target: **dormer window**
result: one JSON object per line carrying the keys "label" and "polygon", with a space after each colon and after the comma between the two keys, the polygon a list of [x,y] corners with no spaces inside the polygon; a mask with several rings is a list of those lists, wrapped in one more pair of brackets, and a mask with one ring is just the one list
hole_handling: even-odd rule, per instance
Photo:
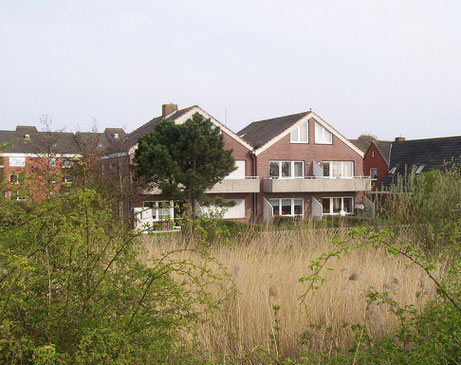
{"label": "dormer window", "polygon": [[308,143],[308,123],[307,121],[304,123],[299,125],[290,132],[290,143]]}
{"label": "dormer window", "polygon": [[24,136],[24,140],[30,140],[30,134],[25,134]]}
{"label": "dormer window", "polygon": [[415,174],[417,174],[421,173],[426,165],[425,164],[421,164],[423,165],[418,166],[417,171],[416,169]]}
{"label": "dormer window", "polygon": [[56,141],[54,144],[53,142],[53,147],[56,147],[57,145]]}
{"label": "dormer window", "polygon": [[318,144],[332,144],[332,133],[329,131],[323,126],[320,123],[316,122],[315,125],[315,143]]}
{"label": "dormer window", "polygon": [[102,147],[102,143],[100,142],[96,145],[100,148]]}
{"label": "dormer window", "polygon": [[119,137],[119,133],[115,133],[114,135],[114,139],[119,139],[120,135]]}

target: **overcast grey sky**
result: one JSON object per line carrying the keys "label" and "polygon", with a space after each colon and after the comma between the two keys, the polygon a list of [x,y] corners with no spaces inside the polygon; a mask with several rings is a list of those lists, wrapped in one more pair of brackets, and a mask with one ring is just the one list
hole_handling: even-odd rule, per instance
{"label": "overcast grey sky", "polygon": [[228,126],[237,131],[253,121],[312,109],[348,137],[355,137],[366,131],[386,140],[401,135],[411,138],[461,135],[461,0],[385,0],[224,1],[84,0],[73,1],[57,0],[0,0],[0,129],[14,129],[17,124],[38,124],[42,114],[48,114],[53,120],[53,127],[71,131],[90,128],[94,118],[100,130],[108,126],[123,127],[131,131],[160,113],[162,103],[175,102],[181,107],[197,104],[223,122],[227,107]]}

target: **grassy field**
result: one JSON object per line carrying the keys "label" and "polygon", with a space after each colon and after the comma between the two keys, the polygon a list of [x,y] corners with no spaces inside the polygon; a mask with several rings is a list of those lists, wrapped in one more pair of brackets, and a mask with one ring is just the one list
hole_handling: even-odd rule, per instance
{"label": "grassy field", "polygon": [[[334,269],[326,273],[326,284],[313,295],[309,294],[302,303],[298,298],[306,289],[306,285],[299,282],[299,277],[311,273],[308,268],[310,260],[331,249],[331,231],[310,229],[281,232],[262,232],[253,237],[244,237],[230,245],[211,248],[210,253],[215,260],[208,264],[217,272],[226,272],[220,285],[208,288],[216,297],[224,299],[223,306],[224,310],[201,326],[198,337],[200,344],[215,358],[226,356],[243,362],[245,357],[250,363],[252,357],[257,355],[258,349],[269,348],[275,353],[298,359],[306,348],[316,351],[321,350],[330,353],[346,349],[350,343],[352,334],[350,329],[344,327],[344,323],[366,323],[373,337],[383,335],[396,326],[396,318],[388,312],[387,305],[367,307],[364,294],[370,286],[389,292],[390,298],[397,300],[400,304],[413,304],[419,307],[434,295],[434,289],[424,273],[414,268],[406,268],[406,259],[390,257],[381,249],[369,248],[357,249],[340,260],[333,259],[329,266]],[[146,260],[150,257],[160,257],[163,253],[184,247],[179,236],[145,238],[147,247]],[[189,259],[197,262],[204,259],[192,251],[179,251],[171,255],[176,259]],[[274,304],[281,307],[276,315],[273,309]],[[228,295],[233,288],[237,289],[235,295]],[[322,324],[322,328],[311,328],[315,324]],[[340,236],[345,234],[345,230],[339,230]],[[417,298],[417,292],[422,294]]]}

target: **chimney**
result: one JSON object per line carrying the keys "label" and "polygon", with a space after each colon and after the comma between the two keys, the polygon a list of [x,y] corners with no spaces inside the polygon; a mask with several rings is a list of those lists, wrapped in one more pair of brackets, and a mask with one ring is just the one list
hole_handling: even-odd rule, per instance
{"label": "chimney", "polygon": [[163,104],[162,107],[162,117],[165,117],[169,115],[178,110],[178,108],[177,104],[173,104],[172,103],[168,104]]}
{"label": "chimney", "polygon": [[395,140],[395,142],[401,142],[405,141],[405,137],[403,137],[399,136],[401,137],[396,137]]}

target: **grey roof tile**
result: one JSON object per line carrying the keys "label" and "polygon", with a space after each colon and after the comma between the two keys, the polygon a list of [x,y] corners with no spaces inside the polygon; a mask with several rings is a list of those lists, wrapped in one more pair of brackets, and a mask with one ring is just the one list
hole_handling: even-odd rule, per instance
{"label": "grey roof tile", "polygon": [[237,134],[248,143],[255,148],[260,147],[274,138],[288,128],[309,114],[309,111],[275,118],[263,120],[253,122],[238,132]]}

